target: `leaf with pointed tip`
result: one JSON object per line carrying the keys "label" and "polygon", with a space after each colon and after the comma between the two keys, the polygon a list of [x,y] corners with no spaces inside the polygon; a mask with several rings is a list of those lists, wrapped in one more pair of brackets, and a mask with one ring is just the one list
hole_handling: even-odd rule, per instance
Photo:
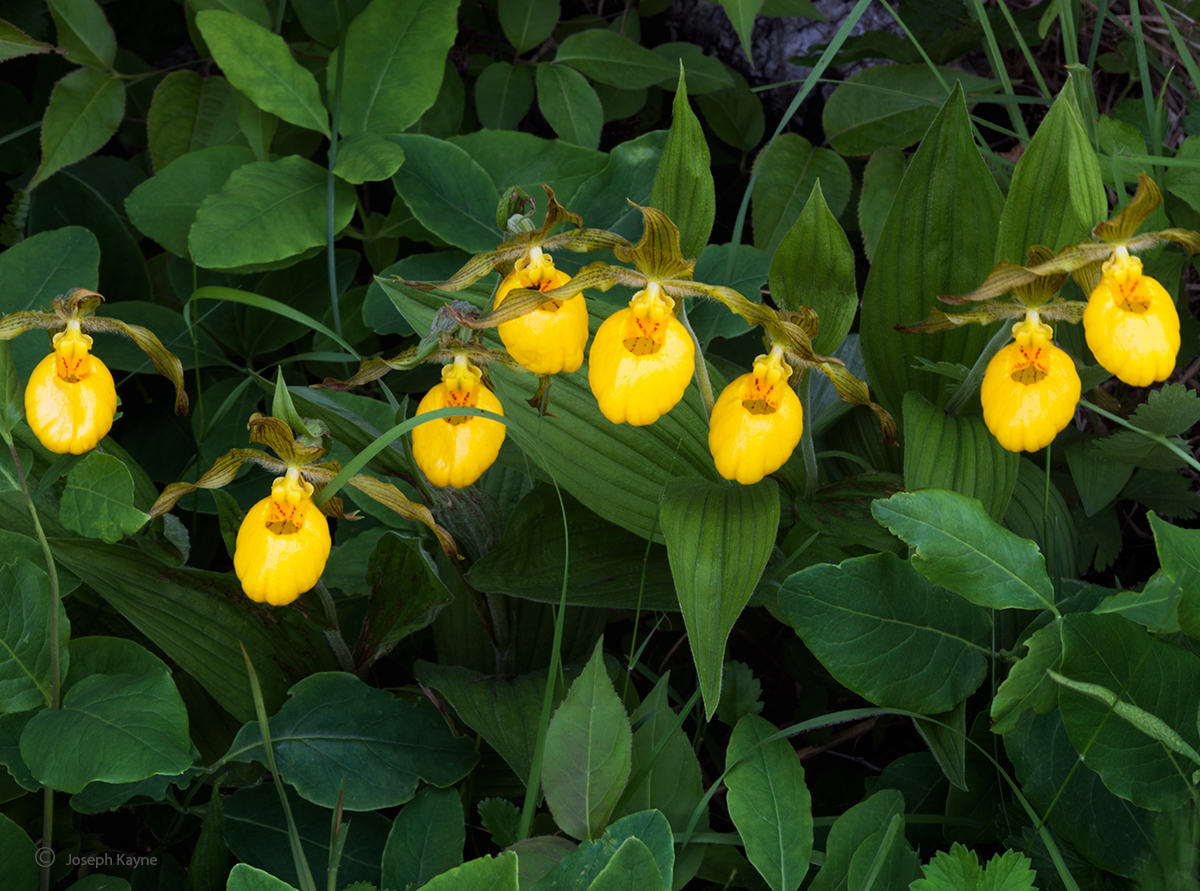
{"label": "leaf with pointed tip", "polygon": [[42,123],[41,134],[42,156],[40,165],[26,188],[30,192],[60,169],[83,159],[103,147],[118,129],[124,116],[125,102],[125,87],[123,82],[98,69],[80,68],[69,73],[55,84]]}
{"label": "leaf with pointed tip", "polygon": [[900,493],[871,505],[874,518],[916,549],[911,564],[930,580],[979,605],[992,608],[1054,609],[1054,590],[1046,571],[1044,558],[1033,542],[1021,538],[991,519],[977,499],[948,490],[927,489],[911,493]]}
{"label": "leaf with pointed tip", "polygon": [[407,888],[410,884],[420,887],[436,876],[462,864],[465,835],[462,803],[456,790],[425,787],[404,807],[392,823],[382,861],[382,888]]}
{"label": "leaf with pointed tip", "polygon": [[604,668],[602,639],[581,675],[571,686],[566,698],[555,713],[547,729],[542,779],[547,801],[556,822],[565,833],[577,839],[591,839],[600,836],[630,774],[632,736],[628,717]]}
{"label": "leaf with pointed tip", "polygon": [[313,75],[296,61],[283,38],[249,19],[232,13],[218,10],[204,10],[196,14],[196,24],[225,75],[234,86],[252,99],[258,107],[300,127],[329,136],[328,113],[321,101],[319,88]]}
{"label": "leaf with pointed tip", "polygon": [[111,544],[135,532],[150,520],[149,516],[133,506],[133,481],[128,469],[117,458],[91,450],[72,465],[62,497],[59,520],[67,528],[89,538],[99,538]]}
{"label": "leaf with pointed tip", "polygon": [[614,31],[600,28],[590,28],[568,36],[559,46],[554,61],[572,66],[596,81],[627,89],[637,89],[656,85],[666,78],[678,77],[678,68],[667,60]]}
{"label": "leaf with pointed tip", "polygon": [[752,216],[755,246],[773,254],[802,212],[817,181],[821,182],[824,195],[835,217],[841,214],[849,200],[851,191],[851,176],[846,162],[833,150],[815,147],[807,140],[795,134],[783,134],[759,154],[755,161],[758,174],[753,191]]}
{"label": "leaf with pointed tip", "polygon": [[745,843],[747,857],[773,891],[796,891],[808,870],[813,847],[813,823],[810,793],[805,782],[804,770],[787,738],[764,742],[778,731],[771,723],[754,715],[746,715],[737,724],[730,739],[726,757],[729,768],[725,778],[730,817]]}
{"label": "leaf with pointed tip", "polygon": [[[417,123],[423,113],[434,105],[442,85],[447,54],[455,41],[459,0],[375,0],[354,18],[346,32],[346,47],[339,128],[343,135],[367,131],[386,136],[401,133]],[[339,51],[334,50],[326,70],[328,95],[333,96]]]}
{"label": "leaf with pointed tip", "polygon": [[36,40],[30,37],[18,28],[5,21],[0,20],[0,62],[30,54],[50,52],[54,50],[53,45]]}
{"label": "leaf with pointed tip", "polygon": [[652,190],[651,205],[664,212],[679,227],[681,252],[685,258],[698,258],[708,241],[715,215],[715,189],[711,169],[711,157],[700,123],[689,105],[686,83],[681,65],[676,94],[672,104],[673,114],[672,123]]}
{"label": "leaf with pointed tip", "polygon": [[[20,712],[50,704],[51,690],[50,606],[51,602],[50,580],[45,571],[23,557],[10,558],[0,568],[0,648],[0,713]],[[58,643],[61,654],[60,676],[66,677],[70,628],[63,605],[60,600],[55,605],[59,612]]]}
{"label": "leaf with pointed tip", "polygon": [[563,141],[590,149],[598,149],[604,119],[603,110],[599,98],[584,76],[571,67],[549,64],[538,64],[536,71],[538,106],[543,116]]}
{"label": "leaf with pointed tip", "polygon": [[112,67],[117,48],[114,32],[99,4],[92,0],[49,0],[48,7],[56,26],[59,47],[70,61],[93,68],[108,69]]}
{"label": "leaf with pointed tip", "polygon": [[938,378],[910,368],[912,355],[971,366],[993,333],[977,325],[936,335],[901,335],[892,326],[924,319],[938,294],[962,293],[974,287],[989,270],[1004,199],[976,147],[962,89],[956,86],[954,95],[944,104],[911,161],[891,207],[864,289],[860,326],[863,354],[876,399],[895,416],[906,392],[915,389],[937,404],[946,402]]}
{"label": "leaf with pointed tip", "polygon": [[[990,651],[991,621],[987,610],[936,587],[892,552],[886,552],[844,560],[840,565],[817,564],[794,574],[784,583],[779,603],[806,645],[838,681],[878,705],[909,709],[926,715],[948,711],[977,689],[987,673],[983,654]],[[929,656],[918,663],[909,656],[915,651]]]}
{"label": "leaf with pointed tip", "polygon": [[769,478],[749,487],[682,478],[668,484],[663,495],[660,521],[708,717],[712,716],[719,704],[726,640],[757,585],[772,550],[778,529],[780,512],[778,486]]}

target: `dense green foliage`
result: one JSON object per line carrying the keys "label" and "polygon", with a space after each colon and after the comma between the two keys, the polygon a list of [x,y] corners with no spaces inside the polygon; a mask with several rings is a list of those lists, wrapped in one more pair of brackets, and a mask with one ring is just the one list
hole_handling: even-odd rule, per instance
{"label": "dense green foliage", "polygon": [[[5,175],[0,274],[0,856],[4,888],[457,891],[963,889],[1200,888],[1200,539],[1195,458],[1200,128],[1194,16],[1161,3],[901,3],[899,29],[849,36],[870,3],[858,0],[801,59],[800,85],[750,84],[767,61],[753,35],[822,17],[809,0],[722,0],[728,50],[672,40],[684,14],[671,0],[109,0],[17,0],[0,19],[0,171]],[[598,406],[591,364],[545,377],[529,373],[505,353],[506,324],[583,293],[590,337],[636,294],[664,300],[695,346],[695,376],[652,424],[613,423]],[[1182,324],[1174,371],[1148,388],[1125,384],[1097,361],[1078,322],[1104,262],[1129,248],[1174,303]],[[1084,395],[1036,453],[1006,451],[981,414],[980,381],[1018,320],[1049,321]],[[766,352],[786,365],[803,410],[803,434],[789,458],[744,485],[721,478],[709,449],[713,398]],[[121,404],[98,446],[27,422],[26,382],[67,325],[113,373]],[[410,434],[421,423],[467,431],[503,422],[503,444],[473,486],[432,486]],[[461,400],[415,417],[441,366],[496,393],[503,419]],[[267,544],[325,518],[333,551],[270,557]],[[546,252],[570,282],[495,290]],[[271,482],[285,474],[295,513],[270,515]],[[247,549],[278,578],[243,586]],[[304,570],[321,579],[294,601],[281,582]],[[762,86],[793,98],[764,105]]]}

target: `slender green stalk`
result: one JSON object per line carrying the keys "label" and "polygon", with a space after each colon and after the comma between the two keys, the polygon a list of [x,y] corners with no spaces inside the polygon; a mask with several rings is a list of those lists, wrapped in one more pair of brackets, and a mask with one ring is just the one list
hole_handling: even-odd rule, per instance
{"label": "slender green stalk", "polygon": [[1087,60],[1087,69],[1094,70],[1095,64],[1104,24],[1108,16],[1108,10],[1109,0],[1099,0],[1096,21],[1094,28],[1093,37]]}
{"label": "slender green stalk", "polygon": [[[805,487],[805,500],[809,503],[813,503],[819,484],[819,468],[816,456],[812,427],[812,423],[804,425],[801,437],[800,446],[806,474]],[[798,392],[803,414],[807,414],[811,419],[810,375],[806,373],[799,383]]]}
{"label": "slender green stalk", "polygon": [[300,891],[317,891],[316,885],[302,848],[299,835],[290,806],[283,781],[278,772],[270,732],[269,724],[259,682],[251,660],[243,647],[243,655],[247,666],[249,680],[257,718],[259,724],[265,760],[280,798],[288,829],[288,838],[300,886]]}
{"label": "slender green stalk", "polygon": [[325,638],[336,655],[343,671],[354,672],[354,662],[350,651],[341,633],[336,606],[328,589],[322,579],[318,579],[314,588],[323,606],[327,621],[333,628],[324,632]]}
{"label": "slender green stalk", "polygon": [[0,138],[0,145],[12,140],[20,137],[31,131],[36,130],[41,127],[41,121],[39,120],[6,135]]}
{"label": "slender green stalk", "polygon": [[682,299],[678,306],[677,318],[682,324],[693,341],[695,352],[695,375],[707,418],[711,417],[712,410],[715,403],[712,387],[703,353],[703,348],[688,319],[684,304]]}
{"label": "slender green stalk", "polygon": [[[789,105],[775,131],[761,153],[765,154],[778,136],[782,133],[808,95],[818,82],[870,4],[871,0],[858,0],[823,53],[796,96]],[[754,184],[761,165],[755,165],[748,182],[735,221],[731,242],[736,248],[730,251],[723,285],[728,285],[732,280],[737,254],[736,246],[741,244],[744,227]]]}
{"label": "slender green stalk", "polygon": [[1117,416],[1091,403],[1085,399],[1080,399],[1080,404],[1102,416],[1165,447],[1177,455],[1196,470],[1200,470],[1200,463],[1190,454],[1166,437],[1140,428]]}
{"label": "slender green stalk", "polygon": [[285,12],[287,3],[287,0],[278,0],[278,8],[277,6],[276,16],[273,27],[273,33],[278,34],[281,32]]}
{"label": "slender green stalk", "polygon": [[1139,0],[1130,0],[1129,6],[1134,37],[1134,44],[1147,118],[1147,123],[1152,136],[1150,148],[1152,154],[1161,155],[1163,150],[1159,129],[1159,121],[1156,113],[1155,104],[1143,34]]}
{"label": "slender green stalk", "polygon": [[496,669],[497,674],[512,674],[515,667],[515,655],[514,651],[508,599],[501,593],[486,593],[484,596],[491,620]]}
{"label": "slender green stalk", "polygon": [[346,26],[345,17],[346,13],[344,0],[336,0],[335,5],[339,23],[339,46],[334,86],[330,145],[328,155],[326,219],[327,227],[327,266],[333,327],[338,337],[342,338],[342,330],[337,282],[334,242],[335,178],[334,171],[337,159],[339,141],[340,109],[346,51],[345,42]]}
{"label": "slender green stalk", "polygon": [[564,503],[557,482],[552,479],[559,499],[564,531],[564,566],[560,601],[555,618],[555,627],[551,654],[535,746],[517,836],[518,842],[529,837],[540,788],[540,776],[550,715],[552,708],[555,677],[561,666],[561,649],[567,601],[570,537]]}
{"label": "slender green stalk", "polygon": [[1174,21],[1173,10],[1169,11],[1165,3],[1160,0],[1153,0],[1156,7],[1171,36],[1178,54],[1192,82],[1193,90],[1200,92],[1200,69],[1197,65],[1194,49],[1181,35]]}
{"label": "slender green stalk", "polygon": [[[61,669],[59,642],[59,617],[60,589],[54,558],[31,497],[25,475],[13,440],[5,435],[15,466],[18,484],[24,496],[47,567],[51,590],[50,617],[51,691],[49,707],[56,710],[60,705]],[[52,851],[53,837],[54,790],[47,785],[43,791],[43,825],[41,847]],[[40,868],[40,891],[49,891],[51,861]]]}
{"label": "slender green stalk", "polygon": [[[1013,86],[1002,57],[992,28],[981,0],[970,0],[984,34],[984,48],[993,72],[1000,80],[1006,95],[1014,95]],[[1020,135],[1022,144],[1028,144],[1030,137],[1027,128],[1018,108],[1010,104],[1007,109],[1014,128]],[[1002,7],[1004,0],[999,0]],[[1032,66],[1036,72],[1036,66]]]}
{"label": "slender green stalk", "polygon": [[1044,481],[1042,526],[1043,530],[1043,540],[1048,551],[1056,551],[1057,543],[1051,536],[1048,519],[1049,513],[1050,474],[1052,450],[1052,443],[1046,447]]}
{"label": "slender green stalk", "polygon": [[1009,9],[1005,0],[998,0],[997,4],[1012,32],[1032,73],[1038,84],[1039,90],[1043,96],[1049,99],[1052,95],[1043,77],[1030,49],[1023,38]]}

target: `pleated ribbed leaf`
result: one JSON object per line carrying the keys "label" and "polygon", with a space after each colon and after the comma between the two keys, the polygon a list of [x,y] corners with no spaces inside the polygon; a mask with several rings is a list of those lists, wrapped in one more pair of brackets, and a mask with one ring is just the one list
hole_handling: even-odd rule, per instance
{"label": "pleated ribbed leaf", "polygon": [[1016,165],[1000,223],[995,255],[996,261],[1006,259],[1022,265],[1027,261],[1026,249],[1033,244],[1043,244],[1056,251],[1064,245],[1086,239],[1093,225],[1107,215],[1107,203],[1098,161],[1084,130],[1075,101],[1072,85],[1067,82]]}
{"label": "pleated ribbed leaf", "polygon": [[719,703],[726,642],[734,623],[749,600],[773,548],[780,515],[778,485],[770,478],[752,486],[717,484],[701,480],[683,479],[669,483],[663,496],[660,521],[667,544],[668,556],[705,704],[707,717],[711,718]]}
{"label": "pleated ribbed leaf", "polygon": [[947,489],[977,498],[995,521],[1002,521],[1016,484],[1020,455],[1003,448],[989,431],[980,415],[951,415],[936,406],[919,393],[911,391],[903,399],[905,441],[919,442],[919,448],[906,449],[904,457],[905,487],[910,491],[927,488]]}
{"label": "pleated ribbed leaf", "polygon": [[[515,432],[531,460],[546,469],[565,489],[594,512],[644,538],[663,540],[656,528],[660,497],[667,482],[682,477],[716,478],[707,444],[708,424],[697,390],[690,385],[681,402],[652,425],[641,427],[613,424],[600,413],[588,384],[588,365],[586,361],[577,372],[555,375],[550,391],[550,409],[557,417],[542,418],[524,401],[535,395],[538,378],[492,365],[490,372],[504,407],[510,435]],[[481,308],[491,299],[487,288],[470,288],[451,294],[418,291],[398,281],[379,278],[379,282],[411,326],[418,332],[427,331],[437,309],[448,299],[466,300]],[[593,300],[589,304],[589,328],[598,328],[609,308]],[[493,331],[484,334],[484,344],[499,349],[501,343]]]}
{"label": "pleated ribbed leaf", "polygon": [[954,331],[929,335],[899,334],[893,327],[896,323],[911,324],[924,319],[939,302],[936,295],[966,293],[976,287],[990,270],[1003,203],[1001,193],[974,144],[962,88],[957,85],[934,121],[911,162],[889,212],[864,289],[861,322],[862,348],[874,399],[898,417],[905,392],[915,389],[934,402],[944,403],[939,376],[912,369],[916,357],[972,365],[993,331],[971,324]]}

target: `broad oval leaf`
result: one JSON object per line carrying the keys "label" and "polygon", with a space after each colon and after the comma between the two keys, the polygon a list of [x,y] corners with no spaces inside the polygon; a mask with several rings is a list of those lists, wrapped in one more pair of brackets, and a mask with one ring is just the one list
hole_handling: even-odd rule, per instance
{"label": "broad oval leaf", "polygon": [[421,891],[518,891],[518,855],[510,851],[495,856],[487,855],[469,861],[436,877],[422,887]]}
{"label": "broad oval leaf", "polygon": [[110,543],[114,543],[139,530],[151,517],[133,506],[133,478],[121,460],[92,450],[72,465],[61,500],[59,520],[67,528],[89,538],[98,538]]}
{"label": "broad oval leaf", "polygon": [[[327,171],[299,156],[291,155],[276,161],[252,162],[233,171],[220,191],[205,198],[199,208],[188,238],[188,246],[196,264],[205,268],[244,271],[296,257],[305,251],[325,244]],[[334,231],[339,231],[349,224],[355,209],[354,190],[347,182],[335,180]]]}
{"label": "broad oval leaf", "polygon": [[897,789],[882,789],[846,811],[837,818],[829,832],[825,853],[825,861],[809,887],[810,891],[831,891],[848,887],[847,882],[855,852],[874,835],[898,816],[902,817],[905,810],[904,796]]}
{"label": "broad oval leaf", "polygon": [[[576,849],[560,859],[529,891],[557,891],[562,888],[588,889],[628,838],[636,838],[645,844],[654,857],[664,889],[672,886],[675,855],[671,828],[663,814],[655,810],[647,810],[621,818],[609,825],[598,840],[581,842]],[[638,891],[656,891],[656,885],[636,886]]]}
{"label": "broad oval leaf", "polygon": [[730,739],[726,757],[729,768],[725,778],[729,814],[745,844],[747,857],[773,891],[796,891],[808,870],[813,846],[813,825],[811,796],[805,783],[804,770],[787,738],[766,742],[778,729],[757,715],[746,715],[739,720]]}
{"label": "broad oval leaf", "polygon": [[106,70],[112,66],[117,48],[114,32],[98,3],[93,0],[49,0],[48,6],[56,27],[59,46],[69,60],[78,64]]}
{"label": "broad oval leaf", "polygon": [[214,146],[185,153],[158,174],[135,187],[126,199],[125,208],[131,221],[141,232],[178,257],[189,258],[188,237],[200,206],[206,198],[220,191],[233,171],[255,160],[248,146]]}
{"label": "broad oval leaf", "polygon": [[539,45],[548,38],[558,23],[561,13],[560,0],[499,0],[497,12],[501,27],[504,33],[519,55]]}
{"label": "broad oval leaf", "polygon": [[[1090,757],[1081,761],[1064,728],[1061,713],[1053,710],[1043,716],[1028,712],[1019,719],[1014,730],[1003,736],[1004,745],[1024,794],[1039,813],[1044,814],[1050,827],[1070,843],[1087,860],[1105,870],[1131,878],[1154,849],[1154,824],[1157,814],[1132,805],[1109,790],[1098,774],[1091,768]],[[1121,721],[1114,715],[1109,720]]]}
{"label": "broad oval leaf", "polygon": [[899,334],[893,325],[920,322],[938,302],[937,295],[967,293],[979,284],[990,270],[1003,199],[974,142],[962,87],[958,87],[938,114],[909,165],[889,212],[864,289],[860,325],[862,349],[874,398],[899,421],[904,393],[916,389],[936,404],[945,404],[940,376],[911,369],[913,355],[971,366],[991,337],[993,328],[967,325],[958,330],[935,334]]}
{"label": "broad oval leaf", "polygon": [[388,180],[404,162],[404,152],[399,146],[377,134],[368,131],[343,138],[339,145],[337,162],[334,173],[351,184]]}
{"label": "broad oval leaf", "polygon": [[222,10],[204,10],[196,14],[196,24],[229,82],[246,95],[260,108],[300,127],[329,136],[328,114],[321,100],[319,88],[313,75],[296,61],[283,38],[249,19]]}
{"label": "broad oval leaf", "polygon": [[498,191],[490,176],[461,148],[431,136],[416,134],[405,134],[391,138],[405,151],[405,162],[393,177],[396,190],[412,210],[415,217],[432,232],[452,244],[473,254],[494,250],[502,237],[495,227],[495,213]]}
{"label": "broad oval leaf", "polygon": [[[367,131],[385,135],[399,134],[415,124],[424,112],[434,104],[442,84],[445,58],[456,37],[459,0],[372,0],[365,10],[355,17],[346,33],[346,53],[339,128],[344,135]],[[336,52],[330,56],[327,72],[328,93],[332,97],[339,58]]]}
{"label": "broad oval leaf", "polygon": [[560,138],[567,142],[591,149],[598,149],[604,119],[603,109],[599,98],[584,76],[572,68],[550,64],[537,65],[536,79],[539,110]]}
{"label": "broad oval leaf", "polygon": [[68,74],[55,84],[42,121],[41,135],[42,157],[40,165],[26,188],[30,191],[61,168],[79,161],[103,147],[115,133],[123,118],[125,105],[125,87],[123,82],[98,69],[80,68]]}
{"label": "broad oval leaf", "polygon": [[873,503],[872,514],[881,523],[915,549],[911,565],[933,582],[979,605],[992,608],[1055,609],[1053,587],[1046,572],[1044,558],[1032,541],[1020,538],[991,519],[977,499],[947,490],[927,489],[912,493],[900,493]]}
{"label": "broad oval leaf", "polygon": [[[14,560],[0,566],[0,697],[0,713],[20,712],[50,704],[52,680],[50,625],[51,590],[49,578],[45,571],[22,557]],[[61,677],[65,677],[68,669],[70,627],[61,599],[57,604]]]}
{"label": "broad oval leaf", "polygon": [[570,65],[596,81],[627,89],[634,89],[654,86],[669,78],[673,80],[678,77],[678,66],[616,32],[601,28],[590,28],[571,35],[561,42],[555,57],[556,62]]}
{"label": "broad oval leaf", "polygon": [[141,675],[91,675],[73,686],[64,698],[61,709],[40,711],[28,722],[21,736],[21,754],[36,779],[46,786],[73,793],[94,781],[121,783],[139,781],[158,774],[172,776],[184,772],[192,763],[187,711],[169,674],[160,671]]}
{"label": "broad oval leaf", "polygon": [[[491,64],[481,72],[475,83],[475,95],[476,109],[481,123],[485,128],[493,130],[505,130],[515,128],[530,109],[534,96],[534,78],[527,65],[514,65],[505,61],[498,61]],[[538,66],[539,76],[541,71],[544,66]]]}
{"label": "broad oval leaf", "polygon": [[991,650],[991,621],[986,610],[933,585],[890,551],[846,560],[837,566],[826,564],[812,566],[790,576],[780,591],[780,605],[806,645],[838,681],[878,705],[905,709],[931,715],[948,711],[977,689],[987,673],[984,654]]}
{"label": "broad oval leaf", "polygon": [[[454,738],[437,711],[398,700],[385,691],[372,688],[345,672],[327,672],[309,676],[291,688],[288,701],[271,720],[270,731],[280,776],[309,801],[327,807],[335,806],[344,782],[343,808],[352,811],[369,811],[404,803],[413,797],[419,777],[440,788],[452,785],[468,773],[478,760],[468,738]],[[251,721],[240,730],[226,759],[233,761],[263,760],[262,739],[257,721]]]}
{"label": "broad oval leaf", "polygon": [[[1122,616],[1083,613],[1064,616],[1062,629],[1063,659],[1060,673],[1071,680],[1100,686],[1118,694],[1120,699],[1156,716],[1195,749],[1200,746],[1196,717],[1200,703],[1200,659],[1195,654],[1156,637]],[[1159,811],[1174,811],[1191,798],[1190,774],[1198,765],[1190,765],[1154,738],[1121,717],[1106,704],[1064,685],[1059,690],[1059,706],[1067,735],[1088,764],[1115,794],[1141,807]]]}
{"label": "broad oval leaf", "polygon": [[425,787],[404,807],[393,821],[382,858],[382,888],[406,888],[411,884],[419,888],[436,876],[462,864],[465,833],[462,804],[457,790]]}
{"label": "broad oval leaf", "polygon": [[634,836],[625,839],[609,861],[588,887],[589,891],[633,891],[633,889],[656,889],[663,886],[665,891],[669,891],[669,882],[664,885],[664,879],[658,868],[653,854],[644,842]]}
{"label": "broad oval leaf", "polygon": [[154,92],[147,120],[147,133],[150,153],[155,171],[160,172],[171,163],[191,152],[205,148],[245,143],[237,121],[237,92],[225,78],[215,75],[202,78],[198,73],[186,70],[173,72],[164,77]]}
{"label": "broad oval leaf", "polygon": [[691,479],[680,479],[669,482],[663,494],[660,520],[691,650],[696,667],[708,717],[713,716],[720,699],[725,647],[728,636],[758,583],[773,548],[779,524],[780,511],[778,485],[769,478],[749,487]]}
{"label": "broad oval leaf", "polygon": [[821,183],[823,195],[835,217],[840,215],[849,200],[851,192],[851,176],[846,162],[833,150],[815,147],[807,140],[795,134],[783,134],[758,155],[755,164],[758,172],[753,191],[752,216],[755,246],[772,255],[800,216],[817,181]]}
{"label": "broad oval leaf", "polygon": [[[832,149],[846,156],[865,156],[885,146],[907,147],[920,140],[946,97],[942,86],[936,75],[924,64],[908,65],[879,65],[858,72],[837,88],[824,107],[821,121]],[[962,89],[975,100],[975,94],[991,92],[999,88],[999,83],[942,67],[939,72],[946,83],[960,82]]]}
{"label": "broad oval leaf", "polygon": [[600,639],[587,665],[552,718],[546,732],[545,754],[542,769],[542,782],[548,804],[557,824],[566,834],[579,839],[593,839],[600,836],[630,774],[632,734],[625,710],[605,670]]}

